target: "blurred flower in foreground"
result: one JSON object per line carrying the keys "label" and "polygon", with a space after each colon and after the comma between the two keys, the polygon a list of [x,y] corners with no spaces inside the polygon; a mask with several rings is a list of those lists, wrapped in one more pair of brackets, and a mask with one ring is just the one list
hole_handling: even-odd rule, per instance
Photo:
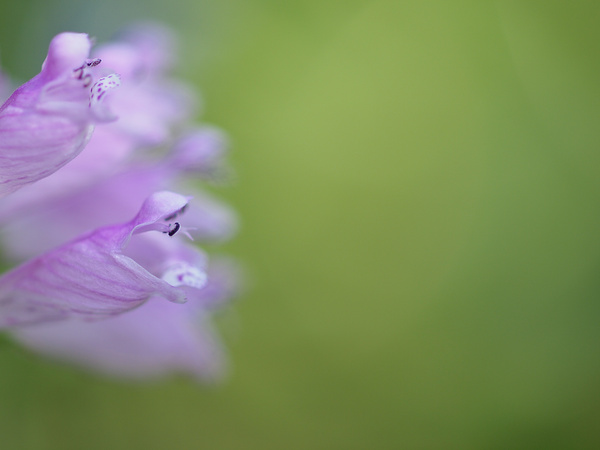
{"label": "blurred flower in foreground", "polygon": [[0,276],[0,328],[7,328],[15,338],[34,351],[108,374],[136,378],[149,378],[174,372],[187,373],[201,379],[213,379],[223,372],[224,362],[220,345],[209,325],[212,312],[226,304],[236,291],[234,271],[229,262],[208,259],[200,249],[185,241],[185,236],[201,241],[228,239],[236,230],[235,214],[226,206],[198,189],[192,181],[209,179],[224,169],[225,137],[217,128],[189,124],[197,102],[193,89],[169,76],[174,59],[173,38],[169,31],[153,24],[129,28],[117,41],[98,48],[90,57],[90,40],[85,34],[63,33],[53,39],[41,74],[17,89],[0,109],[0,195],[11,194],[0,199],[0,239],[6,258],[21,265]]}

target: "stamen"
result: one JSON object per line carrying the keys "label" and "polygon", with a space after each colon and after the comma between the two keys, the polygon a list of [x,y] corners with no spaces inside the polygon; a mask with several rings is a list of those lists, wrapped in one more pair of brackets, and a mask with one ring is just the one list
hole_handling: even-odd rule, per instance
{"label": "stamen", "polygon": [[[178,222],[173,223],[175,224],[169,224],[169,226],[170,230],[166,233],[171,237],[173,236],[180,230],[181,226]],[[170,227],[173,226],[173,228]]]}
{"label": "stamen", "polygon": [[88,67],[94,67],[100,64],[102,60],[99,58],[95,58],[97,59],[94,59],[86,61],[87,68]]}
{"label": "stamen", "polygon": [[76,78],[80,80],[85,80],[83,85],[85,89],[90,86],[93,79],[91,74],[86,73],[86,68],[90,68],[95,67],[101,63],[100,57],[95,59],[89,59],[81,66],[73,70],[76,74]]}

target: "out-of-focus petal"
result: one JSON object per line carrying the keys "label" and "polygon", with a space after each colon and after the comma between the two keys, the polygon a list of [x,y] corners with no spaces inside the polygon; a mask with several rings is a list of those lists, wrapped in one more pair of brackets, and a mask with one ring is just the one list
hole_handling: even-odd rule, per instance
{"label": "out-of-focus petal", "polygon": [[190,307],[197,305],[202,305],[202,307],[209,310],[221,308],[232,299],[237,297],[244,284],[243,275],[238,263],[229,258],[221,257],[212,258],[206,270],[208,280],[205,286],[192,297],[194,301],[190,302]]}
{"label": "out-of-focus petal", "polygon": [[177,61],[178,50],[177,39],[170,29],[158,23],[147,21],[131,25],[121,32],[118,37],[120,42],[126,43],[136,49],[137,52],[143,56],[145,70],[152,73],[169,71]]}
{"label": "out-of-focus petal", "polygon": [[6,327],[44,322],[74,317],[89,320],[112,316],[132,309],[144,303],[150,296],[158,295],[174,302],[185,302],[185,289],[173,286],[151,273],[144,267],[123,252],[133,235],[149,231],[168,233],[171,229],[167,219],[181,211],[188,203],[187,197],[165,191],[154,194],[147,199],[134,219],[126,223],[98,229],[32,260],[12,270],[0,277],[0,327]]}
{"label": "out-of-focus petal", "polygon": [[217,172],[224,169],[224,158],[227,151],[228,144],[228,140],[225,134],[219,128],[206,126],[190,131],[179,139],[174,146],[169,162],[180,170],[185,173],[192,173],[197,175],[212,176]]}
{"label": "out-of-focus petal", "polygon": [[220,343],[216,338],[206,317],[188,304],[179,305],[163,301],[159,298],[152,298],[141,307],[118,316],[95,322],[81,322],[71,321],[20,328],[13,333],[16,339],[38,353],[108,375],[136,379],[152,379],[174,372],[188,374],[203,380],[218,379],[224,370],[225,363]]}
{"label": "out-of-focus petal", "polygon": [[216,242],[226,240],[232,237],[238,231],[238,217],[232,208],[219,200],[205,193],[199,192],[193,192],[193,198],[190,203],[192,206],[187,216],[190,226],[190,233],[194,239],[201,241],[212,241]]}
{"label": "out-of-focus petal", "polygon": [[138,145],[160,145],[171,135],[173,125],[189,118],[197,106],[197,95],[191,87],[166,75],[161,67],[148,67],[150,55],[145,47],[139,48],[135,45],[125,42],[119,42],[98,47],[94,52],[94,56],[101,59],[106,66],[110,67],[121,75],[122,83],[120,95],[112,100],[111,108],[119,117],[119,121],[110,126],[113,132],[121,133],[132,138],[133,142]]}

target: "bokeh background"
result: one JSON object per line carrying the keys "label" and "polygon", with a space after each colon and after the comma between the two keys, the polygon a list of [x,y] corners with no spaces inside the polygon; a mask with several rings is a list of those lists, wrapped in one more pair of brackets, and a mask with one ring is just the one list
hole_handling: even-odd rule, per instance
{"label": "bokeh background", "polygon": [[4,337],[0,338],[0,449],[600,449],[600,176],[600,80],[600,4],[589,1],[505,1],[299,0],[140,1],[0,0],[0,48],[3,67],[21,81],[37,73],[52,35],[65,30],[86,31],[104,41],[130,20],[161,19],[181,32],[183,57],[179,73],[201,88],[206,106],[200,118],[228,130],[233,143],[231,160],[237,172],[236,183],[219,191],[241,213],[242,231],[223,251],[240,259],[246,269],[247,293],[217,321],[233,361],[232,373],[220,386],[204,387],[180,378],[146,386],[110,381],[34,357]]}

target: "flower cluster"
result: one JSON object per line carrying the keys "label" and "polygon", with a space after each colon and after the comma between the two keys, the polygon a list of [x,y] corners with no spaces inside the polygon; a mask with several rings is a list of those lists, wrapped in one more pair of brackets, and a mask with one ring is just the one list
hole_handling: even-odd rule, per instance
{"label": "flower cluster", "polygon": [[[236,229],[235,215],[228,207],[198,189],[197,182],[222,173],[227,143],[224,134],[214,127],[191,125],[197,102],[193,89],[169,75],[174,62],[173,39],[169,31],[154,25],[139,25],[124,32],[115,42],[93,49],[87,34],[61,33],[52,40],[40,74],[18,88],[0,108],[0,240],[6,259],[20,265],[0,276],[0,329],[6,329],[20,342],[37,352],[104,373],[134,378],[154,377],[174,372],[186,373],[202,379],[213,379],[223,372],[223,353],[210,325],[210,315],[235,294],[234,270],[228,261],[208,259],[190,240],[217,241],[229,238]],[[0,73],[0,97],[9,90],[7,78]]]}

